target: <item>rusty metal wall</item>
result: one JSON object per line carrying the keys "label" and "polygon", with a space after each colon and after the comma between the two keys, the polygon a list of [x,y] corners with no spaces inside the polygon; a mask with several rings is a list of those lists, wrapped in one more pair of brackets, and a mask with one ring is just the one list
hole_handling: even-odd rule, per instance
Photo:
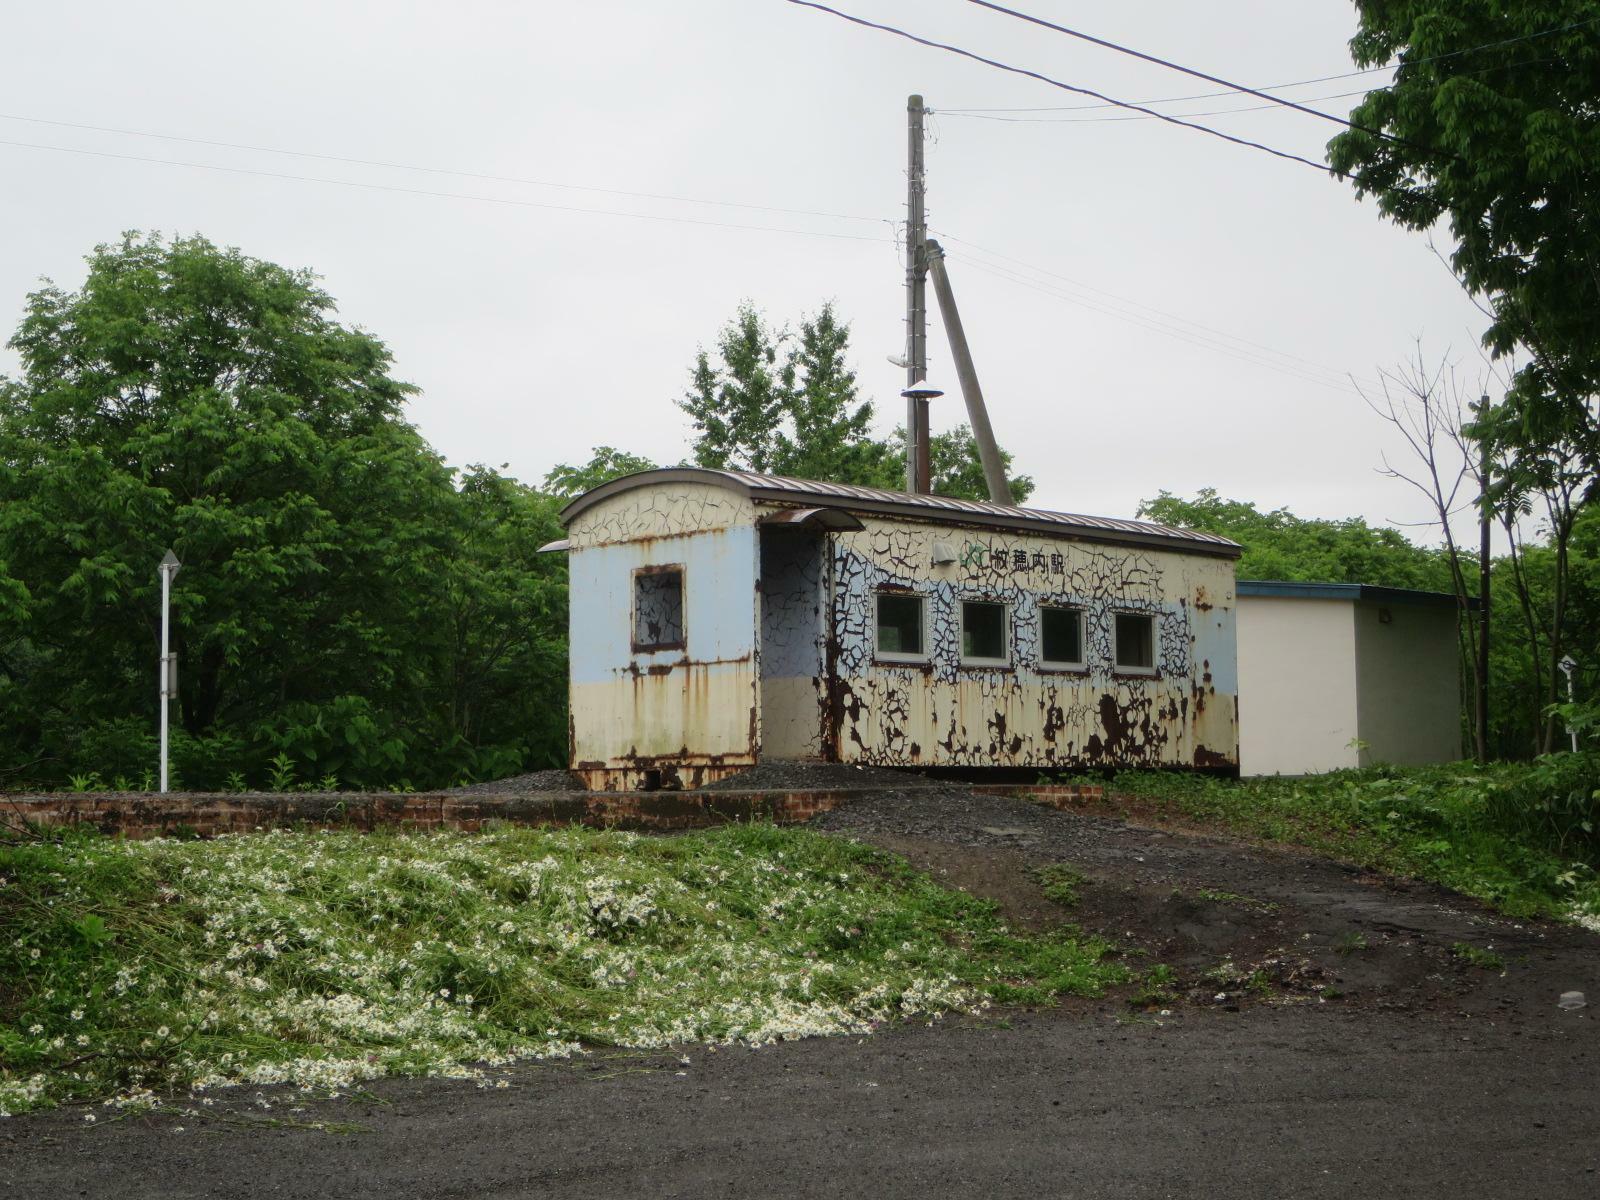
{"label": "rusty metal wall", "polygon": [[[1230,558],[1090,544],[1018,534],[868,518],[863,531],[833,535],[831,561],[831,626],[822,710],[825,755],[838,761],[907,766],[1093,767],[1111,765],[1234,767],[1238,762],[1233,562]],[[874,593],[882,589],[908,591],[927,598],[929,655],[920,665],[882,661],[875,652]],[[1008,609],[1010,661],[1006,666],[962,666],[959,660],[958,604],[968,600],[1003,601]],[[1038,659],[1040,605],[1072,606],[1084,610],[1085,669],[1078,673],[1044,669]],[[1151,677],[1119,672],[1112,664],[1112,624],[1118,611],[1150,614],[1156,631],[1156,671]],[[935,566],[936,541],[956,560]]]}
{"label": "rusty metal wall", "polygon": [[[590,787],[607,790],[698,785],[754,763],[759,742],[760,698],[757,682],[757,540],[751,503],[726,489],[688,483],[621,494],[581,514],[570,526],[570,764]],[[654,648],[634,643],[635,574],[672,565],[683,569],[682,645]]]}

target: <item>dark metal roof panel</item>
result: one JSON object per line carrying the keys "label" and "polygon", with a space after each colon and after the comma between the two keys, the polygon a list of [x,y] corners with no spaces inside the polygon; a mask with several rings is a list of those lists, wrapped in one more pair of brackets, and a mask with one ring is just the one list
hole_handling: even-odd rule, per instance
{"label": "dark metal roof panel", "polygon": [[[1336,600],[1341,599],[1373,602],[1431,604],[1454,606],[1458,603],[1455,594],[1415,589],[1404,589],[1354,583],[1325,583],[1321,582],[1238,580],[1235,594],[1242,596]],[[1478,606],[1477,597],[1468,597],[1468,607],[1475,610]]]}
{"label": "dark metal roof panel", "polygon": [[642,472],[612,480],[571,501],[560,514],[566,524],[594,504],[624,491],[679,482],[695,482],[731,488],[758,502],[834,507],[852,512],[903,516],[949,524],[994,527],[1077,537],[1082,539],[1142,545],[1163,545],[1173,549],[1236,558],[1242,551],[1238,544],[1220,536],[1142,521],[1100,517],[852,485],[806,480],[740,471],[682,467]]}

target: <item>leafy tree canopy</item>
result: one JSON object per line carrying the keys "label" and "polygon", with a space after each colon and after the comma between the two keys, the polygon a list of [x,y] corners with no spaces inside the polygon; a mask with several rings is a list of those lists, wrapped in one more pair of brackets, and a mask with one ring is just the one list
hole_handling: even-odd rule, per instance
{"label": "leafy tree canopy", "polygon": [[[808,479],[890,488],[904,487],[904,433],[899,429],[887,440],[873,436],[874,404],[861,397],[855,374],[848,364],[849,326],[826,304],[815,317],[802,319],[798,333],[772,328],[757,310],[745,303],[718,338],[718,362],[703,350],[698,354],[687,395],[678,403],[694,423],[694,462],[705,467],[743,469]],[[971,429],[964,425],[931,438],[932,492],[958,498],[987,499],[988,494]],[[1010,480],[1015,502],[1022,503],[1034,488],[1031,478],[1020,477]],[[1001,450],[1008,467],[1012,456]]]}
{"label": "leafy tree canopy", "polygon": [[[188,782],[219,786],[228,770],[256,777],[275,751],[297,759],[301,773],[367,785],[477,773],[487,746],[481,699],[522,667],[563,608],[558,564],[534,562],[529,547],[557,534],[548,504],[479,469],[456,491],[451,473],[401,415],[410,387],[390,377],[390,352],[371,335],[339,325],[314,278],[204,241],[133,235],[93,252],[81,291],[46,286],[32,295],[12,345],[21,355],[23,375],[0,392],[0,689],[0,768],[59,780],[68,771],[143,772],[153,761],[159,592],[156,564],[170,545],[184,564],[173,599],[174,643],[182,667],[174,761]],[[526,731],[499,728],[501,760],[540,757]]]}
{"label": "leafy tree canopy", "polygon": [[1251,502],[1224,499],[1208,487],[1190,501],[1164,491],[1140,505],[1139,516],[1167,525],[1218,534],[1239,542],[1246,550],[1237,567],[1238,578],[1311,582],[1347,582],[1449,592],[1452,587],[1448,565],[1439,552],[1415,546],[1396,530],[1369,526],[1363,519],[1326,520],[1300,518],[1283,508],[1262,512]]}
{"label": "leafy tree canopy", "polygon": [[1600,175],[1600,18],[1591,0],[1355,0],[1361,25],[1350,46],[1357,65],[1371,67],[1398,60],[1394,86],[1374,89],[1350,117],[1358,128],[1337,136],[1329,145],[1330,163],[1353,180],[1360,194],[1376,196],[1381,212],[1406,228],[1425,230],[1446,218],[1457,244],[1450,261],[1466,289],[1485,300],[1492,319],[1486,342],[1499,355],[1524,347],[1532,359],[1519,374],[1510,398],[1512,413],[1489,430],[1501,440],[1577,443],[1592,476],[1600,459],[1600,422],[1594,410],[1600,375],[1600,221],[1594,220],[1596,183]]}
{"label": "leafy tree canopy", "polygon": [[569,500],[613,479],[657,468],[658,464],[647,458],[608,446],[595,447],[589,462],[579,465],[560,464],[547,473],[543,481],[545,493],[560,499]]}

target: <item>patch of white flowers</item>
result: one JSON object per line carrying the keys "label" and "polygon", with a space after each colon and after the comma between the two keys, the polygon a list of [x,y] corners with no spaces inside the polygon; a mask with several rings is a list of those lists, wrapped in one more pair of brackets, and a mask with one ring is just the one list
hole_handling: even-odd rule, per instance
{"label": "patch of white flowers", "polygon": [[[0,1061],[0,1116],[74,1096],[136,1106],[160,1091],[278,1083],[334,1092],[392,1073],[482,1078],[484,1067],[577,1054],[584,1042],[654,1049],[692,1041],[762,1045],[791,1038],[865,1032],[886,1021],[981,1007],[981,997],[953,974],[958,951],[934,928],[885,952],[859,950],[865,932],[893,902],[893,889],[864,871],[844,872],[813,834],[786,834],[787,857],[735,832],[666,840],[575,830],[508,830],[476,835],[255,834],[209,841],[71,842],[47,848],[61,858],[50,902],[64,912],[90,908],[87,879],[102,871],[144,882],[82,979],[59,975],[73,958],[16,941],[25,997],[13,1024],[0,1032],[31,1049],[35,1067],[17,1071]],[[35,963],[58,974],[29,980]]]}
{"label": "patch of white flowers", "polygon": [[1568,915],[1572,921],[1591,932],[1600,933],[1600,901],[1593,901],[1588,905],[1576,905],[1572,907]]}

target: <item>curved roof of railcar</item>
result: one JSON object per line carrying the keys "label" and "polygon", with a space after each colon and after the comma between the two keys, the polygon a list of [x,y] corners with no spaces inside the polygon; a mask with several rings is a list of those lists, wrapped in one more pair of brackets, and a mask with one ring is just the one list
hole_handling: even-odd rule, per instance
{"label": "curved roof of railcar", "polygon": [[724,487],[760,504],[835,508],[855,514],[900,517],[966,527],[998,528],[1081,540],[1156,547],[1182,552],[1237,558],[1243,551],[1237,543],[1216,535],[1142,521],[1100,517],[854,485],[798,479],[750,472],[692,467],[676,467],[641,472],[613,479],[572,500],[560,513],[565,526],[595,504],[627,491],[684,482]]}

